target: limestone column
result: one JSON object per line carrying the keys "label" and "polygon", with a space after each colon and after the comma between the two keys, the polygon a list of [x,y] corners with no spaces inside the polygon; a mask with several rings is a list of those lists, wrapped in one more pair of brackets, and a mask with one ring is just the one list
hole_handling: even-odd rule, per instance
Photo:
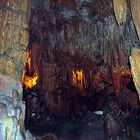
{"label": "limestone column", "polygon": [[24,67],[26,49],[28,42],[28,33],[27,16],[28,4],[28,0],[1,0],[0,3],[0,74],[9,75],[13,77],[17,80],[21,80],[21,76],[23,71],[23,65]]}

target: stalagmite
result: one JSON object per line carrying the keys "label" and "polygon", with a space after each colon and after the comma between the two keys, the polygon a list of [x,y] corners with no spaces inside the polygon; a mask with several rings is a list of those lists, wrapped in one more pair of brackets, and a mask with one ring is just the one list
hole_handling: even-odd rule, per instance
{"label": "stalagmite", "polygon": [[140,1],[138,0],[132,0],[131,3],[131,7],[133,19],[136,27],[139,38],[140,38]]}
{"label": "stalagmite", "polygon": [[[22,140],[24,135],[24,121],[25,111],[25,107],[21,100],[20,101],[20,97],[18,92],[15,88],[12,93],[12,98],[8,96],[4,95],[1,95],[0,98],[0,104],[2,104],[1,107],[2,105],[4,109],[5,108],[7,112],[4,113],[7,113],[8,118],[6,120],[10,121],[11,123],[13,117],[13,121],[17,121],[18,123],[16,127],[17,131],[16,129],[17,133],[16,131],[16,140]],[[4,120],[2,119],[0,120],[4,122]],[[7,125],[9,124],[6,121]],[[6,108],[4,107],[5,105],[6,107]],[[10,138],[12,137],[10,136],[9,136]],[[9,131],[8,129],[7,131]],[[1,140],[1,136],[0,138]]]}
{"label": "stalagmite", "polygon": [[126,0],[113,0],[114,6],[114,10],[116,18],[116,19],[119,24],[125,22],[126,20],[126,11],[127,7],[126,4]]}
{"label": "stalagmite", "polygon": [[26,130],[25,136],[26,138],[26,140],[36,140],[34,136],[33,136],[29,130]]}
{"label": "stalagmite", "polygon": [[135,85],[140,99],[140,49],[136,48],[132,48],[131,53],[130,59],[131,67],[132,74]]}
{"label": "stalagmite", "polygon": [[17,129],[18,125],[18,121],[16,117],[9,117],[7,112],[7,108],[5,104],[0,103],[0,125],[1,123],[0,127],[0,131],[1,129],[0,134],[0,139],[2,140],[6,139],[7,140],[12,140],[12,139],[14,140],[16,137],[16,132],[18,131]]}

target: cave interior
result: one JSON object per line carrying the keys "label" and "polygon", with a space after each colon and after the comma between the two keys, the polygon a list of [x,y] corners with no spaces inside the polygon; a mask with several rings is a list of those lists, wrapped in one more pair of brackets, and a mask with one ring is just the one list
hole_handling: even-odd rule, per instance
{"label": "cave interior", "polygon": [[[59,120],[66,120],[79,121],[82,117],[82,119],[90,112],[94,112],[98,111],[105,112],[110,109],[124,112],[123,118],[136,117],[139,109],[139,100],[133,79],[131,70],[131,66],[129,58],[131,54],[131,48],[139,46],[139,38],[132,15],[131,6],[131,0],[126,0],[126,4],[125,11],[120,11],[121,17],[117,17],[117,9],[115,9],[115,3],[111,0],[40,0],[42,1],[35,0],[31,0],[29,4],[28,15],[28,22],[29,42],[26,51],[26,60],[22,77],[23,93],[23,99],[26,105],[25,118],[25,125],[29,128],[31,127],[35,132],[34,127],[41,126],[46,123],[50,126],[50,120],[56,121]],[[54,126],[59,129],[57,125]]]}

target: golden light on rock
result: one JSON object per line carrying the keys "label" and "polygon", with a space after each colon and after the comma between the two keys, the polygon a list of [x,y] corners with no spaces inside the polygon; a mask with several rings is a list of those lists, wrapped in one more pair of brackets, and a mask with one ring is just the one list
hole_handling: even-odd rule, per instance
{"label": "golden light on rock", "polygon": [[22,77],[22,81],[23,85],[24,85],[29,88],[31,88],[35,86],[37,84],[38,74],[37,70],[33,67],[34,72],[33,70],[33,76],[31,76],[31,72],[32,74],[31,69],[31,51],[29,50],[27,50],[26,55],[26,64],[28,68],[28,71],[25,70]]}
{"label": "golden light on rock", "polygon": [[26,56],[26,62],[29,68],[30,71],[31,68],[31,60],[30,53],[31,52],[27,51]]}
{"label": "golden light on rock", "polygon": [[133,48],[131,52],[130,60],[131,66],[131,70],[133,78],[135,85],[136,88],[139,96],[139,100],[140,98],[140,49],[136,48]]}
{"label": "golden light on rock", "polygon": [[37,83],[38,75],[36,71],[33,76],[33,77],[25,75],[23,76],[22,81],[23,85],[24,85],[29,88],[30,88],[34,87]]}
{"label": "golden light on rock", "polygon": [[125,69],[121,71],[121,76],[128,77],[132,76],[131,75],[131,73],[130,69]]}
{"label": "golden light on rock", "polygon": [[76,70],[78,71],[73,70],[72,73],[72,84],[75,86],[81,88],[79,89],[83,89],[84,79],[84,74],[82,70]]}
{"label": "golden light on rock", "polygon": [[113,0],[114,7],[114,11],[116,18],[116,19],[119,24],[125,22],[126,20],[126,8],[127,10],[126,6],[127,8],[126,1],[127,0]]}

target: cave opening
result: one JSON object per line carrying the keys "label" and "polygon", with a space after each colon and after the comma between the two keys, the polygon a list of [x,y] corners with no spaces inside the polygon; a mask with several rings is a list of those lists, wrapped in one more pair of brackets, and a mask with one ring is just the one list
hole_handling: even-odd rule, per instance
{"label": "cave opening", "polygon": [[[89,112],[104,111],[110,97],[112,103],[117,104],[122,103],[120,107],[124,108],[122,100],[126,99],[127,94],[136,92],[132,77],[129,59],[131,47],[128,47],[135,42],[138,38],[135,27],[132,21],[131,13],[129,8],[127,9],[126,20],[122,25],[119,25],[115,17],[113,2],[108,0],[92,1],[68,1],[63,0],[53,1],[49,0],[47,1],[31,1],[29,9],[29,20],[28,24],[29,28],[29,43],[26,52],[26,60],[22,79],[23,89],[23,100],[25,100],[26,104],[25,125],[29,126],[41,124],[55,118],[57,120],[58,118],[62,119],[67,118],[78,119],[84,116]],[[127,34],[126,28],[130,27],[131,33]],[[125,31],[121,33],[122,27]]]}

